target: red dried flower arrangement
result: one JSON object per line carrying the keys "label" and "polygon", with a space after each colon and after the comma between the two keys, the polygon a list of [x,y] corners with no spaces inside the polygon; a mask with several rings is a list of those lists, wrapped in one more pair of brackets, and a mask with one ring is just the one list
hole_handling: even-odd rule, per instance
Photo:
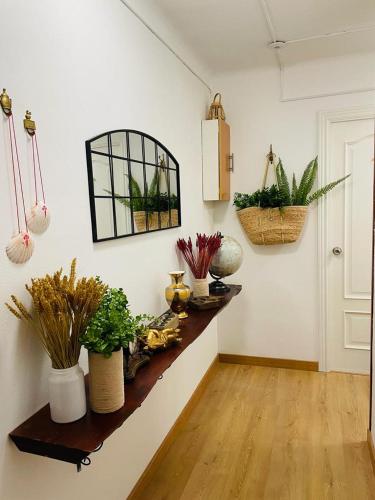
{"label": "red dried flower arrangement", "polygon": [[189,237],[187,241],[184,239],[178,239],[177,243],[177,247],[181,252],[195,279],[203,279],[207,276],[212,259],[220,247],[221,245],[221,234],[218,232],[213,235],[209,236],[197,233],[196,244],[195,243],[196,249],[194,252],[191,238]]}

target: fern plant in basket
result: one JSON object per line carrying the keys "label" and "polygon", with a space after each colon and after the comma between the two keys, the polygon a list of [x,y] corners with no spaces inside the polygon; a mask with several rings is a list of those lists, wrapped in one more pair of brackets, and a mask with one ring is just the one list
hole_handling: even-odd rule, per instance
{"label": "fern plant in basket", "polygon": [[240,222],[252,243],[259,245],[270,245],[294,242],[298,239],[302,230],[307,213],[309,205],[326,194],[340,183],[348,178],[350,174],[328,184],[312,193],[318,171],[318,161],[316,157],[308,164],[298,184],[295,174],[293,172],[291,186],[280,159],[275,169],[276,183],[269,187],[265,187],[265,181],[262,189],[250,194],[236,192],[234,196],[234,202]]}

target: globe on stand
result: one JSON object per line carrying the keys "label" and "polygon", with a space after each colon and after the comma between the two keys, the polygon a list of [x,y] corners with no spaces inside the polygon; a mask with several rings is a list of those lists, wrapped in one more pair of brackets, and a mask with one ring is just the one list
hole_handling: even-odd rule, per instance
{"label": "globe on stand", "polygon": [[227,236],[222,236],[222,242],[220,247],[213,259],[210,268],[210,275],[216,280],[209,284],[209,289],[211,294],[224,294],[230,291],[230,288],[221,281],[222,278],[232,275],[238,270],[242,263],[243,255],[242,249],[239,243],[234,238]]}

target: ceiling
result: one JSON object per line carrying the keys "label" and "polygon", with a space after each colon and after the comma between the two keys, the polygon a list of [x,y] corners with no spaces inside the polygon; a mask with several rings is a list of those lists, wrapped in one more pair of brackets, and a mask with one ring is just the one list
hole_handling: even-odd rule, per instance
{"label": "ceiling", "polygon": [[[163,14],[169,23],[207,66],[213,73],[241,70],[276,64],[275,50],[268,47],[269,42],[280,40],[288,42],[279,52],[283,64],[292,65],[302,61],[326,57],[337,57],[355,53],[375,52],[375,0],[189,0],[152,0]],[[343,31],[350,31],[346,34],[331,35]]]}

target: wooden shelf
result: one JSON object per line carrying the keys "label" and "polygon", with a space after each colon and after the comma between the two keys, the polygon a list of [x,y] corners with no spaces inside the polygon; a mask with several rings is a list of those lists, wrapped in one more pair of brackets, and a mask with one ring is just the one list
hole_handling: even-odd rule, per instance
{"label": "wooden shelf", "polygon": [[119,410],[110,414],[97,414],[89,410],[85,416],[78,421],[67,424],[57,424],[51,421],[49,405],[45,406],[10,433],[10,437],[21,451],[43,456],[76,464],[79,469],[81,463],[90,462],[87,458],[89,454],[99,449],[103,443],[143,402],[157,381],[187,347],[199,337],[211,321],[241,290],[241,285],[231,285],[231,290],[226,294],[223,306],[219,308],[203,311],[189,310],[189,318],[184,320],[181,333],[183,341],[165,351],[155,354],[150,363],[141,368],[138,372],[135,380],[131,383],[126,385],[125,394],[125,405]]}

